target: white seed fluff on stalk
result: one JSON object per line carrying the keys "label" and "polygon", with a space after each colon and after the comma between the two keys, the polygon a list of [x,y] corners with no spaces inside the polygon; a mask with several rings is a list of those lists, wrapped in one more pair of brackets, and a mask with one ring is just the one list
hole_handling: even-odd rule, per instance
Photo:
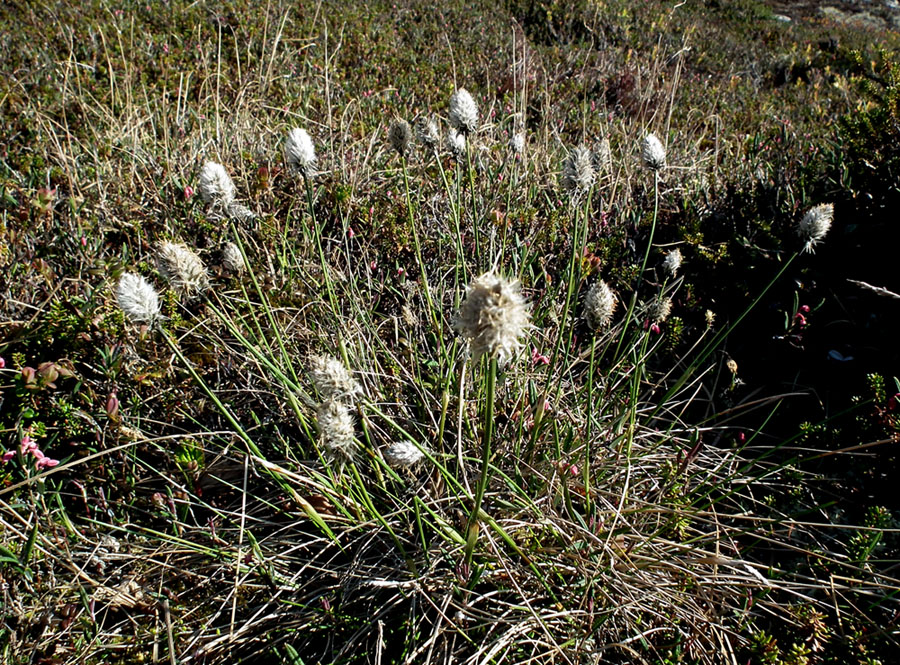
{"label": "white seed fluff on stalk", "polygon": [[658,137],[652,133],[648,133],[643,140],[641,146],[642,159],[645,167],[654,171],[658,171],[666,167],[666,150]]}
{"label": "white seed fluff on stalk", "polygon": [[588,325],[595,330],[602,329],[608,326],[612,319],[615,309],[617,300],[615,295],[605,281],[599,279],[587,292],[584,303],[584,309]]}
{"label": "white seed fluff on stalk", "polygon": [[388,133],[388,140],[390,144],[401,156],[405,156],[409,150],[412,138],[412,133],[409,123],[402,119],[395,119],[390,125]]}
{"label": "white seed fluff on stalk", "polygon": [[421,116],[416,122],[416,135],[419,142],[432,149],[436,147],[440,141],[440,131],[436,120],[432,117],[425,118]]}
{"label": "white seed fluff on stalk", "polygon": [[309,361],[309,367],[310,377],[317,391],[324,400],[341,400],[352,403],[357,395],[362,394],[362,388],[345,367],[342,362],[333,357],[322,355],[311,355]]}
{"label": "white seed fluff on stalk", "polygon": [[328,456],[334,460],[344,461],[352,459],[358,451],[358,445],[354,436],[354,419],[347,406],[335,400],[328,400],[320,405],[317,412],[317,418],[319,429],[319,438],[320,444]]}
{"label": "white seed fluff on stalk", "polygon": [[447,143],[449,151],[451,152],[456,159],[461,159],[466,153],[466,139],[465,134],[458,132],[455,128],[450,128],[447,137]]}
{"label": "white seed fluff on stalk", "polygon": [[234,202],[226,207],[226,213],[228,217],[238,222],[245,223],[255,219],[255,215],[247,206]]}
{"label": "white seed fluff on stalk", "polygon": [[418,447],[408,441],[401,441],[390,445],[384,452],[384,457],[390,466],[396,468],[408,468],[416,465],[423,461],[424,455]]}
{"label": "white seed fluff on stalk", "polygon": [[667,274],[674,278],[681,266],[683,261],[682,255],[679,249],[675,248],[667,253],[663,263],[663,268]]}
{"label": "white seed fluff on stalk", "polygon": [[834,209],[832,204],[820,204],[808,210],[800,222],[798,229],[798,233],[805,242],[803,251],[813,253],[815,245],[819,243],[827,234],[833,222]]}
{"label": "white seed fluff on stalk", "polygon": [[200,257],[185,245],[171,242],[164,242],[159,245],[157,258],[160,273],[167,282],[180,294],[190,299],[196,298],[208,289],[209,283],[207,271]]}
{"label": "white seed fluff on stalk", "polygon": [[312,139],[306,130],[301,128],[294,128],[289,133],[285,141],[284,150],[286,164],[294,170],[307,177],[314,175],[317,159]]}
{"label": "white seed fluff on stalk", "polygon": [[157,292],[149,282],[142,276],[131,273],[125,273],[120,278],[117,289],[117,303],[125,315],[131,322],[140,324],[144,323],[152,325],[160,317],[160,305]]}
{"label": "white seed fluff on stalk", "polygon": [[570,152],[564,163],[562,178],[563,187],[573,195],[586,193],[594,183],[595,177],[591,152],[585,146],[579,146]]}
{"label": "white seed fluff on stalk", "polygon": [[520,154],[524,152],[525,146],[525,135],[521,132],[517,132],[511,137],[509,142],[510,148],[514,154]]}
{"label": "white seed fluff on stalk", "polygon": [[222,250],[222,266],[228,271],[236,274],[240,274],[247,268],[242,254],[238,245],[233,242],[227,242]]}
{"label": "white seed fluff on stalk", "polygon": [[651,322],[656,324],[665,322],[672,312],[672,300],[667,297],[658,297],[651,302],[646,306],[646,310],[647,317]]}
{"label": "white seed fluff on stalk", "polygon": [[470,93],[465,88],[459,88],[451,97],[450,101],[449,118],[452,127],[458,131],[465,134],[471,134],[477,131],[478,125],[478,109],[476,104]]}
{"label": "white seed fluff on stalk", "polygon": [[499,364],[505,364],[515,357],[523,346],[521,339],[530,326],[530,315],[517,281],[509,281],[490,272],[477,277],[468,287],[465,299],[462,303],[454,327],[470,344],[473,357],[477,360],[484,355],[497,357]]}
{"label": "white seed fluff on stalk", "polygon": [[612,161],[610,141],[605,137],[594,144],[591,155],[592,157],[592,163],[594,170],[597,174],[607,173],[612,170]]}
{"label": "white seed fluff on stalk", "polygon": [[198,185],[201,196],[206,203],[217,205],[226,208],[233,203],[236,195],[236,187],[223,165],[208,160],[203,166],[199,176]]}

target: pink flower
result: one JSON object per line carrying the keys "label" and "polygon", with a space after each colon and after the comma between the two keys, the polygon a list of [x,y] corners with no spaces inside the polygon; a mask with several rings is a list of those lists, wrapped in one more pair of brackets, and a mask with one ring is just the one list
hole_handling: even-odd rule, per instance
{"label": "pink flower", "polygon": [[15,457],[16,453],[15,449],[10,449],[5,452],[0,459],[4,464],[8,462]]}
{"label": "pink flower", "polygon": [[356,235],[352,227],[348,227],[347,235],[351,240]]}
{"label": "pink flower", "polygon": [[188,185],[184,187],[184,191],[183,193],[185,200],[190,200],[194,194],[194,189],[189,185]]}
{"label": "pink flower", "polygon": [[660,326],[655,323],[650,326],[650,330],[654,333],[658,335],[661,331]]}
{"label": "pink flower", "polygon": [[48,458],[50,457],[42,456],[38,461],[36,466],[38,470],[45,468],[53,468],[59,464],[59,460]]}
{"label": "pink flower", "polygon": [[549,365],[550,361],[549,356],[540,354],[537,348],[533,348],[532,355],[532,362],[536,365],[542,364]]}
{"label": "pink flower", "polygon": [[5,359],[1,357],[0,358],[0,369],[4,369],[6,365],[5,363]]}
{"label": "pink flower", "polygon": [[40,452],[35,441],[28,436],[23,436],[21,443],[20,448],[23,455],[29,453],[35,453],[36,450],[39,455]]}

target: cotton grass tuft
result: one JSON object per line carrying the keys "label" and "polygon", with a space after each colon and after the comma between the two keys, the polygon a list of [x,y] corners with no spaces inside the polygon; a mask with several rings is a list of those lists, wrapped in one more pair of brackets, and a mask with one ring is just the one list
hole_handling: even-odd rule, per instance
{"label": "cotton grass tuft", "polygon": [[157,259],[160,273],[176,292],[190,300],[200,297],[209,287],[209,281],[206,268],[198,255],[185,245],[179,243],[163,242],[158,247]]}
{"label": "cotton grass tuft", "polygon": [[225,209],[233,203],[236,196],[236,188],[225,167],[218,163],[211,161],[206,161],[203,166],[199,176],[198,185],[201,196],[206,203],[218,206]]}
{"label": "cotton grass tuft", "polygon": [[284,150],[285,160],[289,168],[306,177],[312,177],[315,173],[317,158],[314,145],[310,136],[306,130],[301,128],[294,128],[289,133],[285,141]]}
{"label": "cotton grass tuft", "polygon": [[125,315],[132,323],[153,325],[160,318],[160,306],[158,294],[152,285],[142,276],[132,273],[126,273],[121,276],[117,288],[117,303]]}
{"label": "cotton grass tuft", "polygon": [[464,88],[460,88],[451,96],[450,103],[449,118],[451,126],[459,132],[467,135],[475,133],[478,127],[478,109],[476,104],[470,93]]}
{"label": "cotton grass tuft", "polygon": [[666,167],[666,151],[660,139],[654,133],[649,133],[644,138],[641,145],[642,161],[646,168],[654,171],[658,171]]}
{"label": "cotton grass tuft", "polygon": [[500,365],[504,365],[517,356],[523,346],[521,339],[530,327],[530,314],[517,282],[508,280],[489,271],[475,279],[467,288],[466,299],[462,302],[454,327],[470,344],[472,355],[477,360],[483,356],[496,357]]}
{"label": "cotton grass tuft", "polygon": [[810,209],[801,220],[798,227],[798,232],[805,244],[803,248],[804,252],[814,253],[814,246],[824,239],[831,227],[833,220],[834,210],[832,204],[820,204]]}

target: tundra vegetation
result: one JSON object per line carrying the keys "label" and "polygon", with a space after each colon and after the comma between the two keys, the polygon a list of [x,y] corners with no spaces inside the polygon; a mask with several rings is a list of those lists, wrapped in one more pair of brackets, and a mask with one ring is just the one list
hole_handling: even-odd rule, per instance
{"label": "tundra vegetation", "polygon": [[306,3],[239,0],[184,2],[17,0],[0,6],[0,435],[0,660],[11,665],[73,663],[649,663],[866,664],[898,662],[897,344],[896,258],[900,124],[899,39],[886,20],[852,21],[796,3],[774,8],[756,0],[636,3],[630,0]]}

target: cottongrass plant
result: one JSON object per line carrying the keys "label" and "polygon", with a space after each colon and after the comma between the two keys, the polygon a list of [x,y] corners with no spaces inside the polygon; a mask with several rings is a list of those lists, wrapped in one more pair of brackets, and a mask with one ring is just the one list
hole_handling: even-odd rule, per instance
{"label": "cottongrass plant", "polygon": [[487,272],[475,279],[467,288],[465,298],[461,305],[454,327],[470,345],[472,356],[476,361],[485,356],[497,359],[500,366],[504,366],[517,356],[524,346],[521,339],[530,327],[530,313],[517,281],[510,281],[492,272]]}
{"label": "cottongrass plant", "polygon": [[422,145],[431,150],[435,150],[438,146],[440,142],[440,130],[437,122],[432,116],[427,117],[419,117],[416,122],[416,138]]}
{"label": "cottongrass plant", "polygon": [[289,133],[284,144],[284,153],[285,161],[289,168],[307,178],[314,176],[317,162],[315,147],[310,136],[306,130],[301,128],[294,128]]}
{"label": "cottongrass plant", "polygon": [[798,233],[804,242],[803,252],[814,253],[814,247],[824,239],[831,227],[833,221],[834,209],[831,203],[816,205],[805,213],[798,226]]}
{"label": "cottongrass plant", "polygon": [[225,167],[216,162],[208,161],[203,164],[198,180],[199,191],[203,200],[207,203],[218,207],[224,210],[233,203],[236,197],[236,188]]}
{"label": "cottongrass plant", "polygon": [[346,404],[336,399],[327,399],[317,408],[317,419],[319,430],[319,444],[326,455],[332,462],[342,462],[353,461],[359,452],[359,446],[354,435],[354,418]]}
{"label": "cottongrass plant", "polygon": [[158,321],[161,315],[161,309],[158,294],[154,287],[142,276],[132,273],[124,273],[119,280],[116,293],[118,305],[128,320],[134,323],[152,325]]}
{"label": "cottongrass plant", "polygon": [[446,142],[448,150],[457,161],[461,160],[466,154],[466,147],[467,143],[465,134],[454,128],[449,128],[447,136],[447,142]]}
{"label": "cottongrass plant", "polygon": [[616,296],[606,282],[598,279],[589,289],[584,299],[584,313],[589,326],[593,330],[602,330],[609,326],[612,320],[617,301]]}
{"label": "cottongrass plant", "polygon": [[209,287],[209,280],[207,270],[203,262],[198,255],[184,244],[165,241],[159,245],[157,255],[159,271],[165,280],[169,282],[173,289],[190,302],[203,296]]}
{"label": "cottongrass plant", "polygon": [[473,508],[468,521],[465,556],[466,565],[471,564],[478,536],[481,505],[489,478],[491,442],[493,435],[495,386],[498,367],[506,364],[518,355],[523,346],[521,339],[531,326],[529,311],[517,281],[510,281],[489,271],[475,279],[468,287],[454,327],[469,343],[472,355],[475,361],[486,357],[488,365],[484,380],[485,407],[483,416],[482,465]]}
{"label": "cottongrass plant", "polygon": [[341,361],[334,357],[316,354],[309,357],[309,374],[315,388],[324,401],[338,401],[353,405],[358,396],[362,395],[362,389],[360,385],[352,376]]}
{"label": "cottongrass plant", "polygon": [[391,467],[398,468],[408,468],[413,467],[421,463],[426,458],[421,450],[415,445],[408,441],[400,441],[392,444],[384,450],[384,456],[387,462]]}
{"label": "cottongrass plant", "polygon": [[665,168],[667,164],[666,157],[666,151],[660,139],[654,133],[649,133],[644,138],[641,145],[641,154],[643,163],[645,167],[653,171],[657,172]]}
{"label": "cottongrass plant", "polygon": [[221,258],[222,266],[228,271],[234,274],[239,275],[243,273],[247,267],[242,253],[238,245],[233,242],[227,242],[222,249]]}
{"label": "cottongrass plant", "polygon": [[670,278],[675,278],[682,265],[683,257],[680,249],[674,248],[667,253],[663,262],[663,270]]}
{"label": "cottongrass plant", "polygon": [[449,116],[450,125],[459,132],[465,135],[474,134],[478,128],[478,110],[477,105],[472,96],[465,88],[458,88],[451,97],[450,101]]}
{"label": "cottongrass plant", "polygon": [[586,194],[592,187],[596,178],[591,151],[584,146],[578,146],[570,152],[563,165],[562,180],[563,187],[574,196],[580,196]]}
{"label": "cottongrass plant", "polygon": [[510,150],[516,155],[520,155],[524,152],[526,143],[524,132],[516,132],[511,137],[509,143]]}
{"label": "cottongrass plant", "polygon": [[391,146],[401,157],[405,157],[410,149],[412,141],[412,132],[409,123],[402,119],[395,119],[391,124],[388,131],[388,140]]}

